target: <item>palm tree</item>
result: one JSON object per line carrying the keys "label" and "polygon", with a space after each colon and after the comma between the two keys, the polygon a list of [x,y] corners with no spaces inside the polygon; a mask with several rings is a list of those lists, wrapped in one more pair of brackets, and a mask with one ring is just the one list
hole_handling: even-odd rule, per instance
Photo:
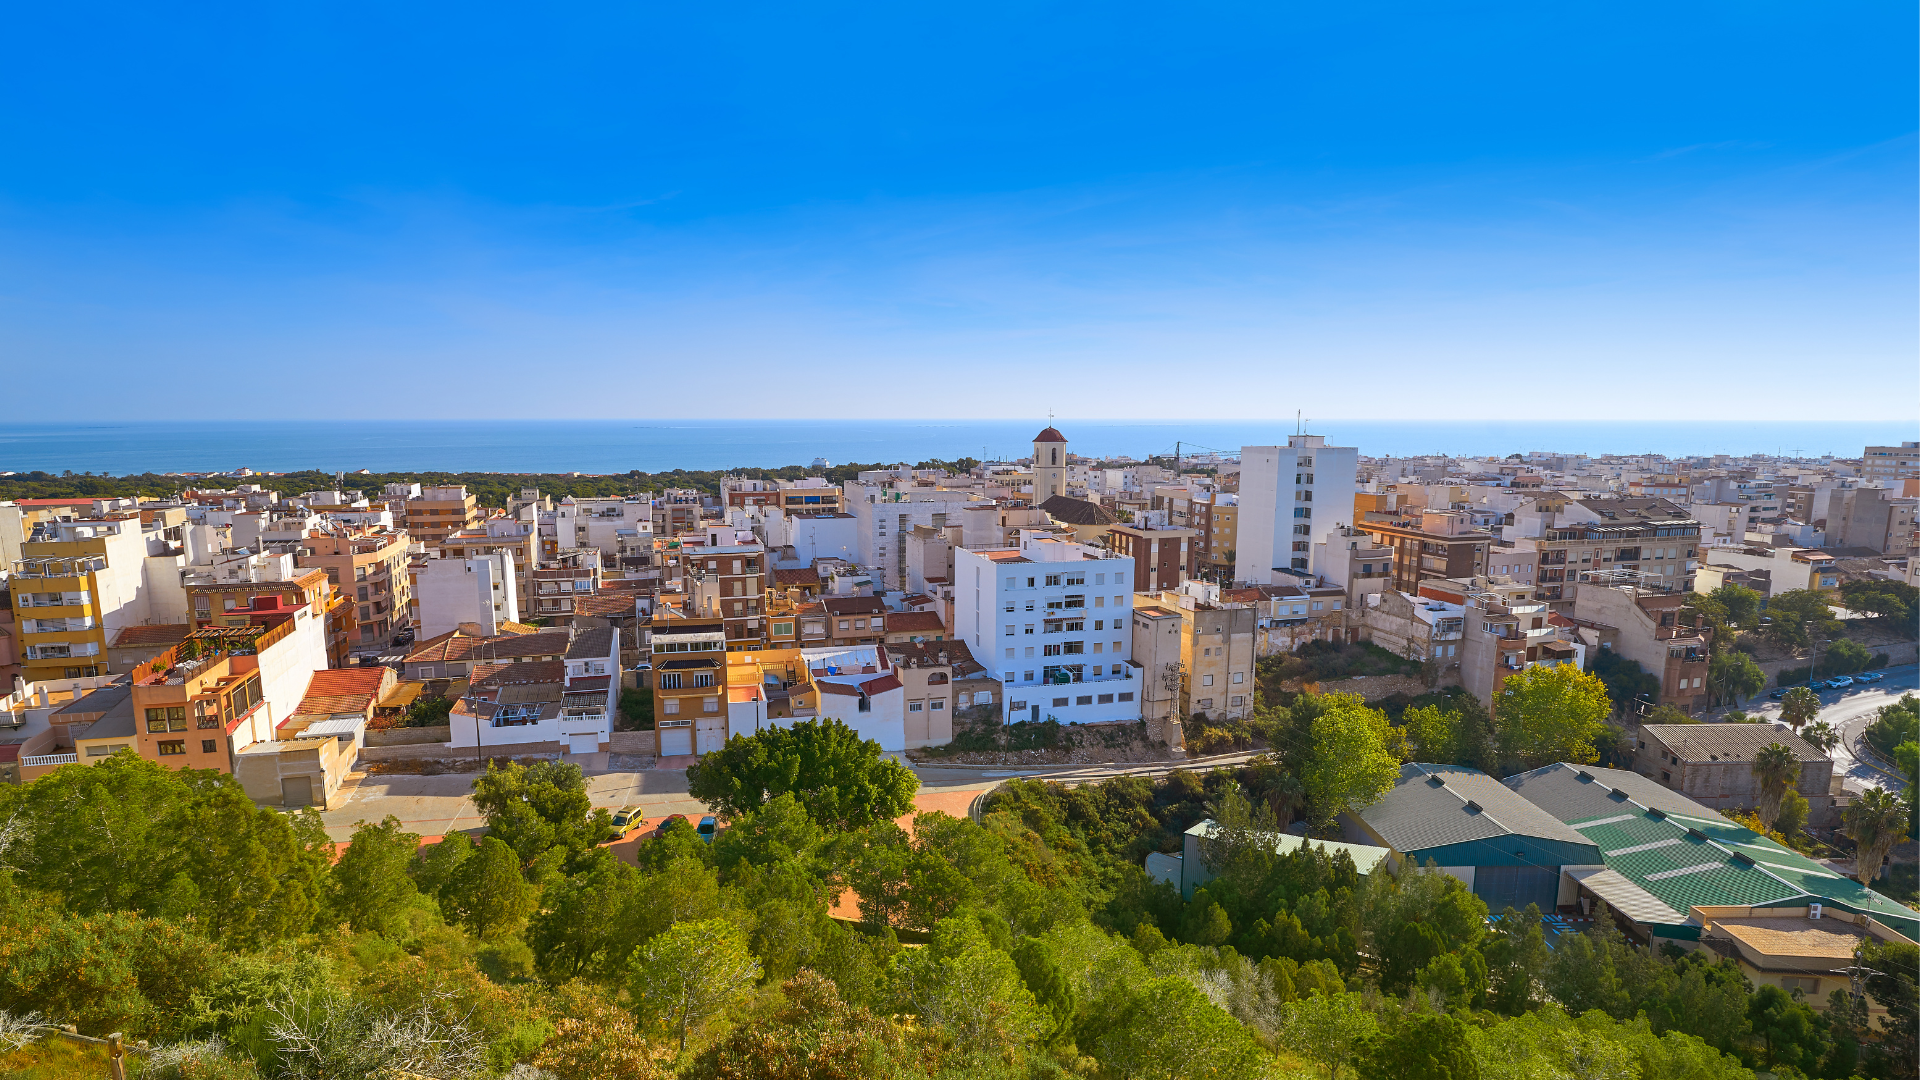
{"label": "palm tree", "polygon": [[1797,732],[1806,724],[1817,716],[1821,706],[1818,696],[1809,688],[1802,686],[1790,690],[1783,700],[1781,719],[1788,724]]}
{"label": "palm tree", "polygon": [[1800,733],[1803,739],[1824,753],[1830,753],[1840,740],[1840,734],[1829,721],[1818,721],[1810,725]]}
{"label": "palm tree", "polygon": [[1767,828],[1771,829],[1779,814],[1782,801],[1787,791],[1796,785],[1802,765],[1796,755],[1787,746],[1776,742],[1760,749],[1753,760],[1752,773],[1760,788],[1759,798],[1756,813]]}
{"label": "palm tree", "polygon": [[1843,812],[1844,829],[1857,843],[1856,876],[1864,885],[1876,879],[1892,848],[1906,838],[1909,826],[1907,812],[1900,799],[1876,786],[1866,792]]}

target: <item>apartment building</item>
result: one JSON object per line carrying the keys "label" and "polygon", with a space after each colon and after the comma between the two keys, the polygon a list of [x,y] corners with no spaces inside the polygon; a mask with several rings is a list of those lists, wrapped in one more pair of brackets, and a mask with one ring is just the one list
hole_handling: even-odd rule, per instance
{"label": "apartment building", "polygon": [[655,725],[660,756],[681,756],[719,747],[727,739],[728,641],[725,620],[711,615],[665,619],[656,618],[651,631]]}
{"label": "apartment building", "polygon": [[1310,642],[1320,640],[1337,642],[1353,640],[1357,630],[1350,622],[1349,611],[1358,609],[1349,599],[1349,590],[1338,585],[1300,584],[1264,585],[1222,590],[1220,596],[1225,602],[1251,605],[1255,613],[1255,658],[1289,654]]}
{"label": "apartment building", "polygon": [[1323,436],[1299,435],[1290,436],[1286,446],[1252,446],[1242,447],[1235,569],[1238,580],[1253,584],[1278,583],[1273,571],[1317,572],[1311,564],[1314,541],[1353,523],[1354,497],[1357,491],[1358,448],[1328,446]]}
{"label": "apartment building", "polygon": [[349,641],[361,646],[386,645],[396,631],[409,624],[412,604],[412,585],[408,565],[409,538],[406,533],[356,531],[338,535],[314,533],[301,540],[301,553],[295,558],[296,567],[325,570],[330,585],[344,598]]}
{"label": "apartment building", "polygon": [[1758,752],[1773,743],[1786,747],[1799,762],[1799,773],[1792,788],[1809,802],[1808,825],[1822,829],[1838,824],[1838,810],[1850,801],[1839,781],[1830,755],[1817,749],[1782,724],[1756,724],[1641,725],[1635,737],[1633,770],[1703,805],[1719,811],[1749,809],[1760,803],[1761,790],[1751,768]]}
{"label": "apartment building", "polygon": [[1585,646],[1576,639],[1571,622],[1551,616],[1545,602],[1534,597],[1532,585],[1497,576],[1482,576],[1460,580],[1432,580],[1421,583],[1420,596],[1459,606],[1462,618],[1459,657],[1460,684],[1491,710],[1496,710],[1499,692],[1507,679],[1530,668],[1570,665],[1577,669],[1584,666]]}
{"label": "apartment building", "polygon": [[349,637],[345,595],[335,591],[323,568],[303,570],[293,566],[292,554],[267,556],[254,556],[204,569],[191,568],[181,579],[187,602],[187,622],[194,630],[212,626],[245,625],[251,611],[268,603],[284,608],[305,607],[322,622],[328,666],[343,666],[350,661],[351,641]]}
{"label": "apartment building", "polygon": [[586,499],[562,498],[549,512],[538,514],[539,549],[543,560],[555,560],[563,550],[593,548],[602,554],[604,568],[626,571],[644,570],[654,566],[654,527],[652,501],[639,495],[615,499]]}
{"label": "apartment building", "polygon": [[1107,546],[1114,555],[1128,560],[1133,564],[1134,578],[1142,591],[1176,589],[1187,580],[1191,548],[1198,535],[1198,529],[1159,524],[1152,521],[1142,521],[1137,517],[1137,524],[1115,524],[1107,532]]}
{"label": "apartment building", "polygon": [[464,560],[510,552],[518,578],[518,591],[523,609],[529,597],[533,595],[533,573],[540,565],[540,544],[536,523],[495,516],[473,526],[449,533],[424,545],[430,557]]}
{"label": "apartment building", "polygon": [[1188,589],[1135,595],[1134,633],[1166,632],[1157,621],[1140,618],[1146,610],[1170,613],[1180,617],[1181,704],[1177,715],[1186,717],[1203,714],[1210,720],[1236,720],[1250,717],[1257,702],[1254,680],[1258,613],[1254,604],[1221,599],[1221,590],[1196,583]]}
{"label": "apartment building", "polygon": [[561,634],[568,639],[560,658],[485,665],[473,669],[471,687],[449,716],[451,746],[477,749],[529,746],[557,746],[561,752],[572,755],[606,752],[610,745],[619,675],[620,633],[615,627],[584,628]]}
{"label": "apartment building", "polygon": [[1442,672],[1458,668],[1463,658],[1466,619],[1464,605],[1432,596],[1424,596],[1397,590],[1367,595],[1365,605],[1356,612],[1360,638],[1414,662],[1435,664]]}
{"label": "apartment building", "polygon": [[1920,499],[1900,496],[1890,488],[1838,487],[1827,492],[1825,503],[1818,508],[1816,523],[1823,523],[1827,546],[1835,547],[1858,547],[1889,555],[1905,555],[1909,550],[1909,539],[1915,527],[1916,506],[1920,506]]}
{"label": "apartment building", "polygon": [[981,499],[973,493],[852,481],[845,485],[845,509],[855,517],[856,562],[871,571],[884,587],[907,589],[906,547],[916,525],[939,530],[952,525],[969,525],[966,542],[976,544],[990,542],[981,534],[989,530],[987,522],[969,524],[966,512],[975,509],[990,517],[998,508],[991,501]]}
{"label": "apartment building", "polygon": [[1130,619],[1132,658],[1141,670],[1141,718],[1147,725],[1149,738],[1177,748],[1184,746],[1183,723],[1191,715],[1188,705],[1188,680],[1184,657],[1186,648],[1185,619],[1179,612],[1158,607],[1135,608]]}
{"label": "apartment building", "polygon": [[841,510],[843,492],[824,478],[811,477],[794,481],[776,480],[730,479],[722,481],[722,502],[726,509],[755,508],[778,508],[790,515],[813,514],[837,514]]}
{"label": "apartment building", "polygon": [[766,549],[743,530],[710,528],[699,538],[684,538],[673,560],[693,615],[722,618],[729,650],[752,650],[765,646],[764,608],[767,585]]}
{"label": "apartment building", "polygon": [[1193,555],[1191,574],[1226,583],[1235,582],[1235,562],[1237,553],[1239,510],[1237,493],[1214,491],[1206,501],[1196,502],[1194,527],[1199,531]]}
{"label": "apartment building", "polygon": [[[904,746],[910,748],[945,745],[952,740],[955,713],[973,707],[973,695],[966,689],[983,670],[962,641],[931,641],[918,643],[890,643],[883,648],[894,676],[902,683],[904,703],[903,724]],[[987,705],[992,703],[992,694],[989,689]]]}
{"label": "apartment building", "polygon": [[426,486],[397,505],[405,508],[400,525],[415,540],[431,544],[444,539],[452,534],[479,526],[485,519],[485,512],[478,506],[477,498],[460,485],[448,486]]}
{"label": "apartment building", "polygon": [[[1764,595],[1769,597],[1793,590],[1832,590],[1838,588],[1839,578],[1835,557],[1830,553],[1814,549],[1790,547],[1766,547],[1754,543],[1738,547],[1719,547],[1704,549],[1705,562],[1718,569],[1713,575],[1696,575],[1695,591],[1709,591],[1723,581],[1729,571],[1764,576]],[[1755,586],[1762,583],[1757,576],[1748,580]]]}
{"label": "apartment building", "polygon": [[437,636],[416,644],[403,660],[402,674],[407,680],[464,679],[480,665],[558,661],[564,657],[572,642],[571,629],[545,630],[531,633],[511,632],[489,637],[461,629]]}
{"label": "apartment building", "polygon": [[108,645],[122,628],[152,623],[181,621],[177,568],[185,518],[183,509],[141,511],[131,500],[98,500],[84,511],[72,506],[38,506],[44,499],[22,503],[38,520],[21,519],[27,531],[17,546],[19,557],[10,564],[17,651],[22,676],[29,682],[98,676],[109,672]]}
{"label": "apartment building", "polygon": [[1416,519],[1405,519],[1395,522],[1362,521],[1353,530],[1365,534],[1376,547],[1389,550],[1390,591],[1416,594],[1422,580],[1469,577],[1485,574],[1488,556],[1496,541],[1491,534],[1474,530],[1468,512],[1451,510],[1426,510]]}
{"label": "apartment building", "polygon": [[1701,550],[1701,522],[1690,513],[1666,499],[1589,499],[1569,500],[1534,540],[1537,549],[1536,594],[1555,610],[1568,611],[1583,575],[1614,570],[1638,573],[1643,588],[1680,592],[1690,591]]}
{"label": "apartment building", "polygon": [[1688,625],[1679,618],[1685,595],[1628,584],[1608,584],[1603,576],[1586,581],[1575,596],[1571,616],[1581,638],[1594,647],[1611,649],[1621,656],[1639,663],[1643,669],[1660,680],[1659,702],[1691,715],[1708,708],[1709,692],[1705,685],[1710,657],[1708,632]]}
{"label": "apartment building", "polygon": [[561,549],[545,565],[532,573],[534,592],[525,601],[524,615],[551,624],[570,622],[579,610],[579,603],[595,595],[602,586],[602,554],[596,547]]}
{"label": "apartment building", "polygon": [[421,640],[438,637],[464,627],[483,638],[497,636],[522,619],[520,585],[521,578],[513,552],[504,550],[492,554],[461,558],[419,558],[409,565],[411,620]]}
{"label": "apartment building", "polygon": [[1041,720],[1049,716],[1069,724],[1140,718],[1141,671],[1130,659],[1133,559],[1070,541],[1045,537],[1026,537],[1017,548],[955,551],[954,631],[982,664],[998,670],[1007,695],[1009,720]]}
{"label": "apartment building", "polygon": [[1902,479],[1920,477],[1920,441],[1904,441],[1898,446],[1869,446],[1864,449],[1862,461],[1861,475],[1863,479],[1892,485]]}

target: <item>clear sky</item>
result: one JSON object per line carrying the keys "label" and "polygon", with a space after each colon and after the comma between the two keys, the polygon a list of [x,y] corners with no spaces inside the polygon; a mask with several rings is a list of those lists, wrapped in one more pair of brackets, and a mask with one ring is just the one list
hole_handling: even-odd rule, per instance
{"label": "clear sky", "polygon": [[19,421],[83,385],[94,417],[846,416],[1317,417],[1889,419],[1916,415],[1916,17],[1913,3],[718,4],[255,3],[11,5],[0,41],[0,379]]}

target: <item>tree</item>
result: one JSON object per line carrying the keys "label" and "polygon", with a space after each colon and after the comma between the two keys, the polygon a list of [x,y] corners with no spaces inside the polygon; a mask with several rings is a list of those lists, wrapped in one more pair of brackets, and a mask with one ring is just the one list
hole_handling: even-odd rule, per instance
{"label": "tree", "polygon": [[542,759],[530,766],[515,762],[502,766],[489,762],[487,773],[473,782],[472,803],[486,819],[489,836],[504,840],[528,865],[550,849],[559,848],[574,858],[604,840],[611,827],[611,817],[606,811],[593,809],[579,765]]}
{"label": "tree", "polygon": [[1791,788],[1785,790],[1778,816],[1773,824],[1773,829],[1784,837],[1791,838],[1797,836],[1804,828],[1810,812],[1810,805],[1807,799]]}
{"label": "tree", "polygon": [[1869,614],[1898,626],[1908,636],[1912,636],[1916,615],[1920,615],[1920,589],[1906,583],[1879,579],[1868,579],[1845,582],[1839,587],[1844,605],[1851,611]]}
{"label": "tree", "polygon": [[1796,650],[1809,647],[1815,639],[1831,639],[1840,632],[1841,626],[1834,616],[1828,600],[1823,594],[1809,590],[1789,590],[1769,599],[1766,613],[1772,620],[1766,634],[1779,645]]}
{"label": "tree", "polygon": [[627,937],[629,909],[634,905],[639,889],[638,873],[603,848],[597,849],[584,867],[571,876],[556,878],[546,889],[540,910],[534,915],[526,931],[526,941],[533,951],[540,974],[557,984],[590,972],[608,972],[607,956]]}
{"label": "tree", "polygon": [[761,971],[738,927],[724,918],[678,923],[649,942],[630,964],[629,989],[641,1015],[677,1039],[679,1050],[684,1054],[690,1035],[748,998]]}
{"label": "tree", "polygon": [[1479,1071],[1465,1025],[1456,1016],[1426,1013],[1407,1016],[1392,1033],[1383,1033],[1368,1041],[1355,1064],[1357,1073],[1368,1080],[1478,1080]]}
{"label": "tree", "polygon": [[755,810],[776,795],[792,792],[818,824],[839,829],[851,829],[898,817],[910,810],[918,781],[911,770],[884,755],[878,742],[861,738],[854,730],[834,718],[765,729],[752,735],[738,735],[688,768],[689,793],[728,817]]}
{"label": "tree", "polygon": [[1339,813],[1361,809],[1376,802],[1391,790],[1399,774],[1399,761],[1385,748],[1386,717],[1378,710],[1368,708],[1358,694],[1323,695],[1325,710],[1311,722],[1312,751],[1301,778],[1316,824],[1328,826]]}
{"label": "tree", "polygon": [[1737,703],[1740,698],[1751,696],[1765,687],[1768,678],[1750,654],[1738,651],[1727,651],[1714,656],[1710,662],[1707,680],[1715,704]]}
{"label": "tree", "polygon": [[1885,1054],[1888,1067],[1876,1075],[1895,1077],[1916,1076],[1916,1052],[1920,1050],[1920,992],[1915,988],[1920,979],[1920,948],[1909,942],[1884,942],[1868,939],[1863,941],[1856,954],[1856,962],[1876,973],[1867,976],[1865,989],[1868,995],[1888,1013],[1881,1021],[1884,1039],[1878,1052]]}
{"label": "tree", "polygon": [[1815,718],[1821,709],[1821,704],[1817,695],[1809,687],[1801,686],[1788,691],[1782,701],[1781,719],[1796,731]]}
{"label": "tree", "polygon": [[903,952],[895,960],[894,982],[898,999],[925,1022],[942,1028],[956,1043],[989,1052],[1012,1049],[1033,1041],[1050,1026],[1049,1020],[1028,988],[1011,956],[989,943],[979,920],[963,915],[940,921],[927,947]]}
{"label": "tree", "polygon": [[1800,777],[1801,763],[1795,753],[1783,744],[1776,742],[1761,748],[1756,754],[1751,768],[1755,781],[1759,784],[1760,796],[1756,811],[1761,820],[1770,830],[1779,816],[1782,800],[1787,792],[1796,786]]}
{"label": "tree", "polygon": [[1864,884],[1870,884],[1878,877],[1891,849],[1907,837],[1909,826],[1908,814],[1900,799],[1881,788],[1875,787],[1865,792],[1843,811],[1844,830],[1857,842],[1856,877]]}
{"label": "tree", "polygon": [[443,909],[451,908],[450,914],[482,941],[493,941],[516,933],[538,906],[539,889],[524,879],[519,856],[500,838],[489,835],[480,841],[471,855],[462,861],[441,893]]}
{"label": "tree", "polygon": [[1707,595],[1719,603],[1725,612],[1726,621],[1731,625],[1741,627],[1751,627],[1755,624],[1764,597],[1755,590],[1735,584],[1724,584]]}
{"label": "tree", "polygon": [[682,1080],[852,1080],[863,1077],[915,1075],[920,1047],[909,1041],[902,1027],[844,1000],[834,981],[812,971],[801,971],[781,985],[782,1004],[771,1014],[736,1025],[725,1038],[704,1049],[681,1073]]}
{"label": "tree", "polygon": [[328,897],[329,909],[334,917],[347,923],[355,932],[391,933],[419,891],[406,870],[419,845],[420,835],[403,830],[398,819],[390,815],[377,824],[358,822],[355,832],[333,868]]}
{"label": "tree", "polygon": [[1830,753],[1839,744],[1841,736],[1838,731],[1829,721],[1818,721],[1807,726],[1799,733],[1801,738],[1824,753]]}
{"label": "tree", "polygon": [[1339,1074],[1369,1042],[1379,1029],[1373,1014],[1366,1009],[1360,994],[1350,992],[1333,994],[1315,993],[1286,1007],[1283,1028],[1283,1042],[1327,1069],[1328,1080],[1338,1080]]}
{"label": "tree", "polygon": [[1495,724],[1503,752],[1521,763],[1524,768],[1534,768],[1551,762],[1590,763],[1597,759],[1596,742],[1601,736],[1612,705],[1605,686],[1599,678],[1566,664],[1549,667],[1531,667],[1508,678],[1495,696]]}
{"label": "tree", "polygon": [[1252,1080],[1267,1075],[1270,1058],[1247,1027],[1213,1003],[1186,978],[1167,977],[1154,980],[1142,987],[1095,1050],[1104,1071],[1119,1077],[1167,1080],[1187,1076],[1207,1076],[1233,1080]]}
{"label": "tree", "polygon": [[654,1059],[644,1039],[634,1029],[632,1015],[612,1001],[605,992],[576,983],[562,995],[563,1014],[533,1063],[535,1067],[553,1075],[558,1080],[668,1080],[671,1074]]}
{"label": "tree", "polygon": [[1601,680],[1616,715],[1632,715],[1636,710],[1635,702],[1641,699],[1657,700],[1661,687],[1659,678],[1647,672],[1638,662],[1626,657],[1611,649],[1603,648],[1593,651],[1587,670]]}
{"label": "tree", "polygon": [[1864,734],[1866,742],[1881,753],[1891,756],[1895,748],[1903,742],[1920,741],[1920,697],[1908,693],[1903,695],[1898,701],[1880,708],[1874,722],[1869,725]]}
{"label": "tree", "polygon": [[1873,658],[1865,647],[1849,639],[1841,638],[1832,643],[1820,660],[1819,672],[1825,674],[1849,674],[1867,669]]}

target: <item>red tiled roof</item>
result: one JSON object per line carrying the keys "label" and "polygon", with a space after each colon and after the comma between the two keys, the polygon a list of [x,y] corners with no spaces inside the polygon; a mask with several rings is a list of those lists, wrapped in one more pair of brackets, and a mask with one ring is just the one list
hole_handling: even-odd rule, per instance
{"label": "red tiled roof", "polygon": [[896,689],[900,689],[903,685],[896,676],[890,674],[880,678],[867,681],[860,686],[869,696]]}
{"label": "red tiled roof", "polygon": [[934,612],[911,611],[889,614],[886,620],[886,630],[891,633],[912,633],[945,632],[945,626],[941,616]]}
{"label": "red tiled roof", "polygon": [[590,676],[576,679],[567,684],[567,692],[571,693],[583,691],[602,691],[610,688],[611,682],[611,676]]}
{"label": "red tiled roof", "polygon": [[416,646],[405,658],[408,663],[455,661],[483,658],[488,662],[531,656],[565,654],[571,637],[564,629],[520,635],[506,635],[490,638],[480,637],[454,630]]}
{"label": "red tiled roof", "polygon": [[817,586],[821,583],[821,579],[817,571],[811,567],[791,569],[775,568],[772,572],[773,582],[777,585],[812,585]]}
{"label": "red tiled roof", "polygon": [[498,687],[507,685],[560,684],[565,680],[565,664],[558,660],[511,663],[492,663],[476,665],[471,674],[469,684],[474,689]]}
{"label": "red tiled roof", "polygon": [[366,711],[384,694],[392,677],[391,669],[381,666],[328,669],[314,672],[303,697],[293,714],[334,714]]}
{"label": "red tiled roof", "polygon": [[833,682],[819,682],[815,684],[822,693],[840,696],[858,696],[860,692],[859,688],[849,684]]}
{"label": "red tiled roof", "polygon": [[607,616],[620,615],[631,615],[635,613],[636,596],[631,592],[609,594],[602,592],[574,598],[574,614]]}
{"label": "red tiled roof", "polygon": [[123,648],[145,646],[170,646],[182,642],[191,628],[185,624],[162,624],[125,627],[119,631],[109,648]]}
{"label": "red tiled roof", "polygon": [[831,597],[822,599],[821,603],[828,612],[835,615],[859,615],[885,612],[885,603],[877,597]]}

